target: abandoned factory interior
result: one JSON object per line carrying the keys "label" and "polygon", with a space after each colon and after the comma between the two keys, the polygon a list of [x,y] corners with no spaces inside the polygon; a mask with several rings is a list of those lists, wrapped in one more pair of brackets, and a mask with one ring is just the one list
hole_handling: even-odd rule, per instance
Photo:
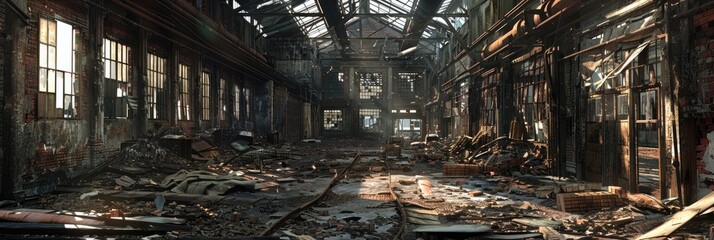
{"label": "abandoned factory interior", "polygon": [[274,239],[278,240],[349,239],[375,240],[498,239],[679,239],[714,240],[714,0],[117,0],[0,0],[0,107],[0,239]]}

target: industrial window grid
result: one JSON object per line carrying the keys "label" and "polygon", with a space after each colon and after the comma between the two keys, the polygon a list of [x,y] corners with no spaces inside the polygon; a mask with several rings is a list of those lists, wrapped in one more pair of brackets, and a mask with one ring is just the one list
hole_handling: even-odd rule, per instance
{"label": "industrial window grid", "polygon": [[127,46],[112,40],[104,38],[103,57],[105,69],[105,118],[124,118],[128,117],[128,107],[127,96],[130,96],[129,71],[130,67],[129,62],[129,54],[130,48]]}
{"label": "industrial window grid", "polygon": [[252,110],[251,109],[252,104],[251,97],[252,97],[251,92],[251,85],[249,85],[243,87],[243,93],[245,104],[245,112],[244,116],[248,116],[249,117]]}
{"label": "industrial window grid", "polygon": [[491,126],[495,125],[496,118],[497,104],[497,83],[500,79],[500,73],[494,70],[490,70],[483,74],[482,78],[481,87],[480,92],[481,90],[481,104],[479,104],[479,111],[481,114],[479,119],[479,123],[483,126],[487,125]]}
{"label": "industrial window grid", "polygon": [[[655,38],[634,59],[631,63],[624,65],[624,69],[618,74],[606,80],[603,87],[599,88],[595,87],[595,80],[591,78],[591,89],[588,107],[588,121],[595,122],[599,122],[605,120],[619,120],[623,121],[629,118],[629,111],[630,104],[627,90],[628,86],[639,88],[656,88],[656,84],[660,82],[664,76],[662,67],[663,51],[663,41],[659,38]],[[602,60],[602,66],[601,75],[607,75],[613,71],[629,57],[640,43],[638,41],[623,45],[623,49],[612,52],[604,50],[595,54],[594,60]],[[646,102],[651,100],[642,101],[643,95],[639,94],[637,109],[650,111],[649,115],[653,116],[652,112],[656,112],[656,107],[653,108]],[[657,120],[649,119],[650,123]],[[649,95],[644,98],[652,99]],[[597,59],[598,55],[602,59]]]}
{"label": "industrial window grid", "polygon": [[383,82],[382,74],[378,73],[359,73],[359,95],[360,99],[370,99],[373,97],[377,99],[381,98]]}
{"label": "industrial window grid", "polygon": [[533,55],[516,64],[515,71],[516,76],[514,83],[516,98],[516,105],[521,114],[522,119],[526,127],[526,131],[527,137],[539,142],[545,141],[544,126],[544,121],[547,117],[546,101],[547,97],[545,73],[545,57],[541,54],[533,54]]}
{"label": "industrial window grid", "polygon": [[190,107],[189,78],[190,70],[189,66],[183,64],[179,64],[178,78],[179,80],[179,99],[177,103],[178,111],[178,120],[190,120]]}
{"label": "industrial window grid", "polygon": [[323,129],[328,131],[330,130],[337,131],[342,130],[343,120],[342,110],[323,110]]}
{"label": "industrial window grid", "polygon": [[422,94],[419,87],[421,83],[421,77],[419,73],[413,72],[400,72],[396,75],[398,75],[398,80],[396,86],[396,90],[397,96],[403,99],[413,99],[418,98]]}
{"label": "industrial window grid", "polygon": [[147,56],[147,82],[148,80],[147,91],[148,102],[149,119],[158,119],[165,120],[167,117],[167,104],[168,98],[166,88],[167,84],[166,71],[166,59],[150,53]]}
{"label": "industrial window grid", "polygon": [[76,74],[75,58],[78,51],[78,36],[79,32],[70,25],[64,22],[40,18],[39,71],[38,108],[38,116],[42,118],[75,118],[78,116],[79,96],[79,80]]}
{"label": "industrial window grid", "polygon": [[200,78],[201,104],[201,120],[210,120],[210,105],[211,107],[210,98],[210,74],[206,72],[202,72],[201,79]]}
{"label": "industrial window grid", "polygon": [[380,128],[379,129],[380,119],[380,110],[378,109],[359,109],[359,115],[361,126],[362,131],[369,132],[379,132]]}
{"label": "industrial window grid", "polygon": [[234,120],[238,120],[240,116],[240,100],[241,96],[240,91],[241,93],[240,87],[236,84],[234,85],[233,86],[233,116]]}

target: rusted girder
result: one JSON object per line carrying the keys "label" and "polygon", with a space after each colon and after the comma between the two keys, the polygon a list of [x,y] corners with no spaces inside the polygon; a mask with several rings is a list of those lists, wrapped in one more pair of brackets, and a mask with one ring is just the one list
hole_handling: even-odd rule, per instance
{"label": "rusted girder", "polygon": [[340,43],[341,48],[341,52],[343,52],[349,48],[349,39],[347,33],[346,26],[342,20],[342,16],[339,4],[337,0],[315,0],[316,3],[328,27],[333,31],[337,41]]}
{"label": "rusted girder", "polygon": [[419,1],[417,7],[414,11],[414,15],[408,25],[406,30],[405,37],[404,41],[400,50],[403,51],[417,46],[420,38],[425,29],[427,28],[428,24],[436,14],[443,1],[444,0],[434,0],[432,1]]}

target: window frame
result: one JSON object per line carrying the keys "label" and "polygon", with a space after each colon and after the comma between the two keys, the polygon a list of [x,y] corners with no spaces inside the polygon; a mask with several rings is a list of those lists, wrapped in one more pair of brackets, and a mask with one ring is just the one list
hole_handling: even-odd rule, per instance
{"label": "window frame", "polygon": [[131,49],[128,45],[122,44],[117,40],[104,36],[102,48],[102,59],[104,66],[104,97],[105,101],[104,118],[113,119],[126,119],[130,118],[129,104],[125,98],[132,96],[131,75]]}
{"label": "window frame", "polygon": [[[37,100],[36,117],[43,119],[79,119],[80,101],[80,76],[77,72],[77,61],[81,40],[79,36],[79,29],[70,23],[59,20],[50,17],[40,16],[38,23],[38,29],[37,33],[38,41],[37,88]],[[61,42],[66,42],[61,39],[59,28],[64,25],[68,27],[69,32],[70,61],[69,66],[60,66],[59,57],[61,51],[60,47],[66,47],[66,45],[61,46]],[[50,49],[54,49],[52,56]],[[52,25],[54,30],[50,31]],[[54,58],[52,62],[50,55]],[[51,42],[53,36],[54,43]],[[59,103],[61,108],[57,108]],[[61,83],[57,82],[61,79]]]}
{"label": "window frame", "polygon": [[177,102],[177,120],[191,121],[191,106],[190,82],[191,66],[186,64],[179,63],[178,70],[178,85],[179,98]]}
{"label": "window frame", "polygon": [[151,53],[147,53],[147,109],[149,112],[148,119],[153,120],[167,120],[168,116],[168,111],[167,70],[167,59]]}
{"label": "window frame", "polygon": [[211,97],[210,91],[211,81],[211,73],[204,71],[201,74],[200,83],[200,87],[201,95],[200,93],[201,105],[201,114],[200,119],[203,121],[207,121],[211,120],[210,111],[211,101],[210,103]]}
{"label": "window frame", "polygon": [[[344,119],[343,111],[339,109],[323,109],[323,130],[326,131],[343,131]],[[337,127],[329,127],[327,126],[334,125],[335,125],[335,123]],[[327,118],[329,114],[330,118]],[[334,119],[332,118],[334,115]]]}

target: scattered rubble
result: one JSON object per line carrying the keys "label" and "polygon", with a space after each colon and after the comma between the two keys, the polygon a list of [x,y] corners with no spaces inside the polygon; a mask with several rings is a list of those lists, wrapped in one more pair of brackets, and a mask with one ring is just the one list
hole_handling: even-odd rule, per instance
{"label": "scattered rubble", "polygon": [[[403,150],[396,140],[392,144],[399,147],[399,154],[383,154],[392,151],[377,143],[352,140],[321,140],[307,139],[290,144],[270,145],[256,143],[250,134],[223,136],[224,140],[217,141],[212,131],[190,136],[177,132],[160,135],[153,140],[138,140],[128,145],[104,167],[68,186],[60,186],[57,193],[18,203],[6,201],[0,202],[0,231],[16,234],[32,234],[34,229],[42,229],[41,235],[84,234],[92,227],[104,235],[121,235],[205,237],[258,236],[297,239],[391,239],[397,236],[404,239],[477,236],[481,239],[517,239],[532,238],[555,239],[589,237],[602,238],[642,238],[670,236],[681,233],[707,235],[712,221],[698,221],[684,225],[686,221],[710,213],[708,197],[680,212],[674,201],[657,199],[645,194],[635,194],[618,187],[541,175],[547,172],[547,163],[536,161],[542,149],[505,138],[486,143],[480,138],[461,137],[454,140],[446,152],[438,152],[438,140],[415,144]],[[187,158],[165,146],[166,140],[181,145],[186,143],[191,154]],[[77,224],[78,228],[70,230],[58,225],[64,223]],[[132,228],[127,226],[149,223],[152,227]],[[518,165],[509,165],[509,160],[518,158]],[[354,160],[358,151],[363,157]]]}

